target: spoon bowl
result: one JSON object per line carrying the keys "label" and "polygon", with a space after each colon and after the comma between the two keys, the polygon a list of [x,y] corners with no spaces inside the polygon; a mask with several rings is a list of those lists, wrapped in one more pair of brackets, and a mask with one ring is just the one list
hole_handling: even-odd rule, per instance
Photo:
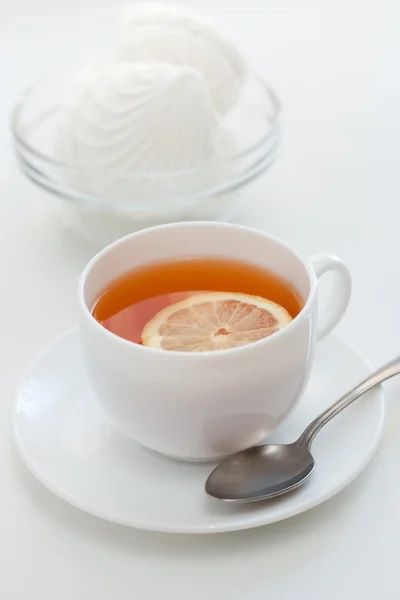
{"label": "spoon bowl", "polygon": [[271,498],[285,493],[295,489],[311,476],[315,466],[314,460],[308,448],[295,443],[286,445],[266,445],[256,446],[235,454],[224,461],[213,471],[206,483],[206,493],[218,499],[230,502],[251,502]]}

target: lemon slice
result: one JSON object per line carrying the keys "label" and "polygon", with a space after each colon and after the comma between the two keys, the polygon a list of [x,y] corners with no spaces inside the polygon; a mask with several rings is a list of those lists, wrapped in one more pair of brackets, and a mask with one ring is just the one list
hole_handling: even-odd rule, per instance
{"label": "lemon slice", "polygon": [[288,324],[293,319],[282,306],[261,297],[240,293],[218,292],[206,292],[192,295],[159,311],[145,326],[142,333],[142,344],[148,347],[174,351],[201,352],[228,349],[242,346],[269,336]]}

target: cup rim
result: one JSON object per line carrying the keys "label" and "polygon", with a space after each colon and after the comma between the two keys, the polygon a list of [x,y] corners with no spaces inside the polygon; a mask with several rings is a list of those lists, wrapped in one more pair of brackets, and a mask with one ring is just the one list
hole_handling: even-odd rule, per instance
{"label": "cup rim", "polygon": [[[214,361],[219,358],[241,354],[246,354],[263,345],[270,344],[289,335],[305,317],[314,299],[317,285],[317,276],[309,263],[288,243],[273,235],[258,229],[242,225],[227,223],[196,221],[187,221],[154,226],[127,235],[108,245],[91,258],[80,275],[78,285],[78,299],[80,308],[85,317],[89,318],[89,322],[112,342],[117,343],[149,356],[160,357],[169,360],[185,359],[194,360],[209,360],[212,356]],[[178,351],[168,352],[164,350],[141,345],[121,337],[101,325],[94,317],[84,298],[85,283],[90,273],[97,264],[108,254],[126,243],[134,237],[151,234],[170,229],[182,229],[189,227],[211,227],[227,229],[261,235],[271,240],[278,245],[289,251],[300,262],[308,276],[310,287],[309,293],[303,307],[299,313],[292,321],[280,330],[269,336],[242,346],[215,351],[193,352]]]}

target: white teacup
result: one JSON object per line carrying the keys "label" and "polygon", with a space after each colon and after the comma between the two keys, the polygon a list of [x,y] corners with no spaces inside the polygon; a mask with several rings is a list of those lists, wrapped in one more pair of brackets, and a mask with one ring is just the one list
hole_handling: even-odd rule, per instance
{"label": "white teacup", "polygon": [[[174,458],[195,461],[204,461],[217,459],[263,441],[281,422],[298,402],[308,381],[317,340],[327,335],[342,317],[350,298],[351,280],[348,269],[333,255],[317,255],[307,263],[285,242],[259,231],[231,224],[195,222],[161,226],[134,233],[108,246],[90,261],[81,277],[79,287],[81,336],[85,360],[92,385],[104,411],[116,428],[145,447]],[[292,283],[304,301],[304,307],[296,318],[281,330],[262,340],[234,349],[200,353],[180,352],[152,349],[123,339],[107,330],[94,319],[91,310],[97,297],[113,279],[130,270],[148,263],[182,256],[216,256],[249,261],[276,273]],[[328,271],[336,271],[339,276],[335,291],[321,315],[321,321],[318,325],[318,277]]]}

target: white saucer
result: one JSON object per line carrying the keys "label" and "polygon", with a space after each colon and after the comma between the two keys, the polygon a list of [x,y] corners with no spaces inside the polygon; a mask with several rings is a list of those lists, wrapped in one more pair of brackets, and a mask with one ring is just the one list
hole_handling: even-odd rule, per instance
{"label": "white saucer", "polygon": [[[39,480],[53,492],[77,507],[101,518],[128,526],[157,531],[187,533],[206,533],[239,530],[276,522],[307,510],[328,499],[346,486],[362,471],[377,449],[384,421],[384,404],[381,389],[372,391],[338,416],[318,435],[313,446],[317,469],[309,481],[297,491],[272,501],[247,505],[226,505],[208,497],[204,491],[204,483],[213,465],[176,462],[148,451],[114,431],[105,419],[91,390],[82,364],[78,332],[74,329],[42,352],[23,380],[15,399],[12,418],[16,442],[25,464]],[[315,365],[307,392],[293,415],[270,438],[284,442],[294,440],[312,418],[371,371],[369,365],[339,338],[331,336],[318,347]]]}

